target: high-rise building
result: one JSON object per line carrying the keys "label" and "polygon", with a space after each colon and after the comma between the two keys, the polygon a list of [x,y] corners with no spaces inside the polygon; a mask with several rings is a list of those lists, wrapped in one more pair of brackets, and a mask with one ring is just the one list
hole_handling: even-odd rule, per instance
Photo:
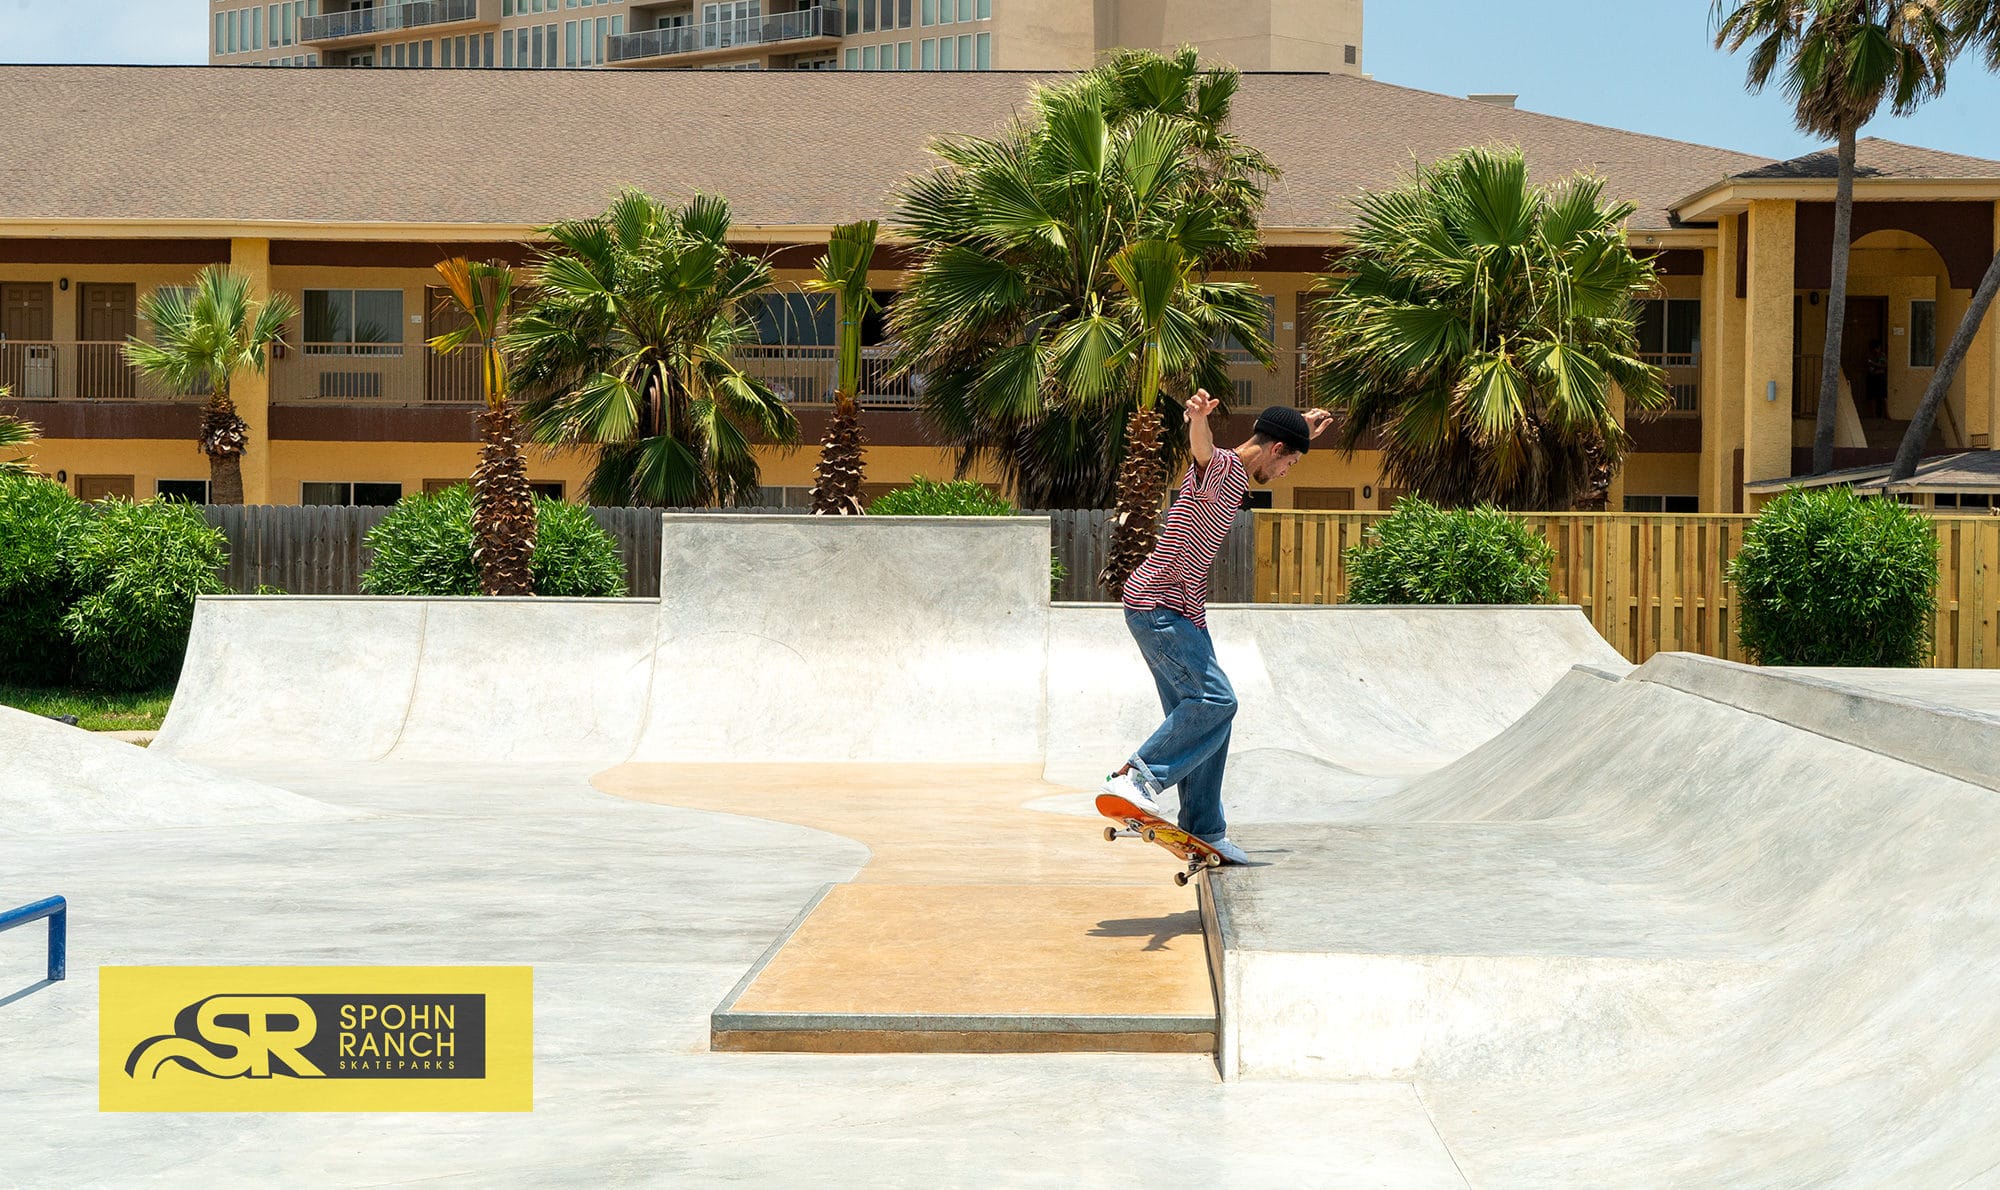
{"label": "high-rise building", "polygon": [[370,0],[298,0],[261,4],[210,0],[210,63],[235,65],[538,69],[607,67],[860,70],[1054,70],[1086,68],[1103,52],[1119,48],[1167,49],[1194,43],[1209,57],[1251,71],[1362,72],[1363,0],[892,0],[420,0],[390,4]]}

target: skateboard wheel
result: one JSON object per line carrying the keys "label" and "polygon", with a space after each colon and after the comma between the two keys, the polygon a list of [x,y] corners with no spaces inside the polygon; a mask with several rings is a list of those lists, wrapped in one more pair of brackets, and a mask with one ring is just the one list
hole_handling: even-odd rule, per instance
{"label": "skateboard wheel", "polygon": [[1212,854],[1205,857],[1206,866],[1210,868],[1215,868],[1221,866],[1222,860],[1219,855]]}
{"label": "skateboard wheel", "polygon": [[1177,872],[1174,877],[1175,882],[1178,886],[1185,887],[1188,883],[1190,879],[1190,874],[1186,872]]}
{"label": "skateboard wheel", "polygon": [[1157,832],[1155,829],[1148,827],[1143,832],[1142,836],[1144,840],[1149,843],[1153,843],[1157,842]]}
{"label": "skateboard wheel", "polygon": [[1103,836],[1107,842],[1115,841],[1117,836],[1117,828],[1108,826],[1103,829]]}

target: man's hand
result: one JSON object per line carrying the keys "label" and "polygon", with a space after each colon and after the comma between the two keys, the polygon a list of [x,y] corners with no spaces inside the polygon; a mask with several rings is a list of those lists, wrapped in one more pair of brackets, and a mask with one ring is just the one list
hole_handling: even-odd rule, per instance
{"label": "man's hand", "polygon": [[1209,417],[1220,405],[1205,389],[1201,389],[1188,399],[1185,407],[1190,449],[1195,462],[1198,479],[1212,457],[1214,449]]}
{"label": "man's hand", "polygon": [[1311,438],[1316,440],[1334,423],[1334,417],[1329,411],[1319,408],[1315,408],[1305,412],[1304,417],[1309,427]]}

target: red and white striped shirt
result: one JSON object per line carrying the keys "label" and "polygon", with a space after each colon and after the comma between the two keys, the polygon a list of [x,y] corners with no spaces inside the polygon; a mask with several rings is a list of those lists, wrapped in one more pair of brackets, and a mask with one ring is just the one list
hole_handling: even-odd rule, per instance
{"label": "red and white striped shirt", "polygon": [[1209,588],[1209,572],[1234,523],[1249,487],[1249,476],[1234,450],[1216,449],[1198,482],[1196,467],[1190,465],[1175,502],[1168,508],[1155,548],[1126,581],[1123,588],[1123,606],[1134,611],[1168,607],[1197,625],[1205,627],[1205,603]]}

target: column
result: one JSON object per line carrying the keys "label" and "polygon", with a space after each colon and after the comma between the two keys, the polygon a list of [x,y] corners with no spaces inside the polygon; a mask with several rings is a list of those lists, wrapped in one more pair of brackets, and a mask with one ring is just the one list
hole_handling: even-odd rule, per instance
{"label": "column", "polygon": [[[231,394],[239,415],[247,425],[246,449],[241,466],[245,505],[271,504],[270,376],[268,360],[266,370],[261,373],[245,370],[232,381]],[[249,279],[251,300],[258,302],[266,300],[271,292],[270,240],[260,238],[236,238],[231,241],[231,270]]]}
{"label": "column", "polygon": [[1715,245],[1702,251],[1702,512],[1736,512],[1736,450],[1744,438],[1744,302],[1736,294],[1736,261],[1742,250],[1734,216],[1722,216]]}
{"label": "column", "polygon": [[[1792,429],[1793,307],[1795,287],[1796,202],[1788,200],[1763,200],[1751,202],[1748,221],[1746,308],[1744,323],[1742,389],[1742,434],[1745,482],[1789,477],[1792,473]],[[1744,511],[1757,511],[1746,493]]]}

